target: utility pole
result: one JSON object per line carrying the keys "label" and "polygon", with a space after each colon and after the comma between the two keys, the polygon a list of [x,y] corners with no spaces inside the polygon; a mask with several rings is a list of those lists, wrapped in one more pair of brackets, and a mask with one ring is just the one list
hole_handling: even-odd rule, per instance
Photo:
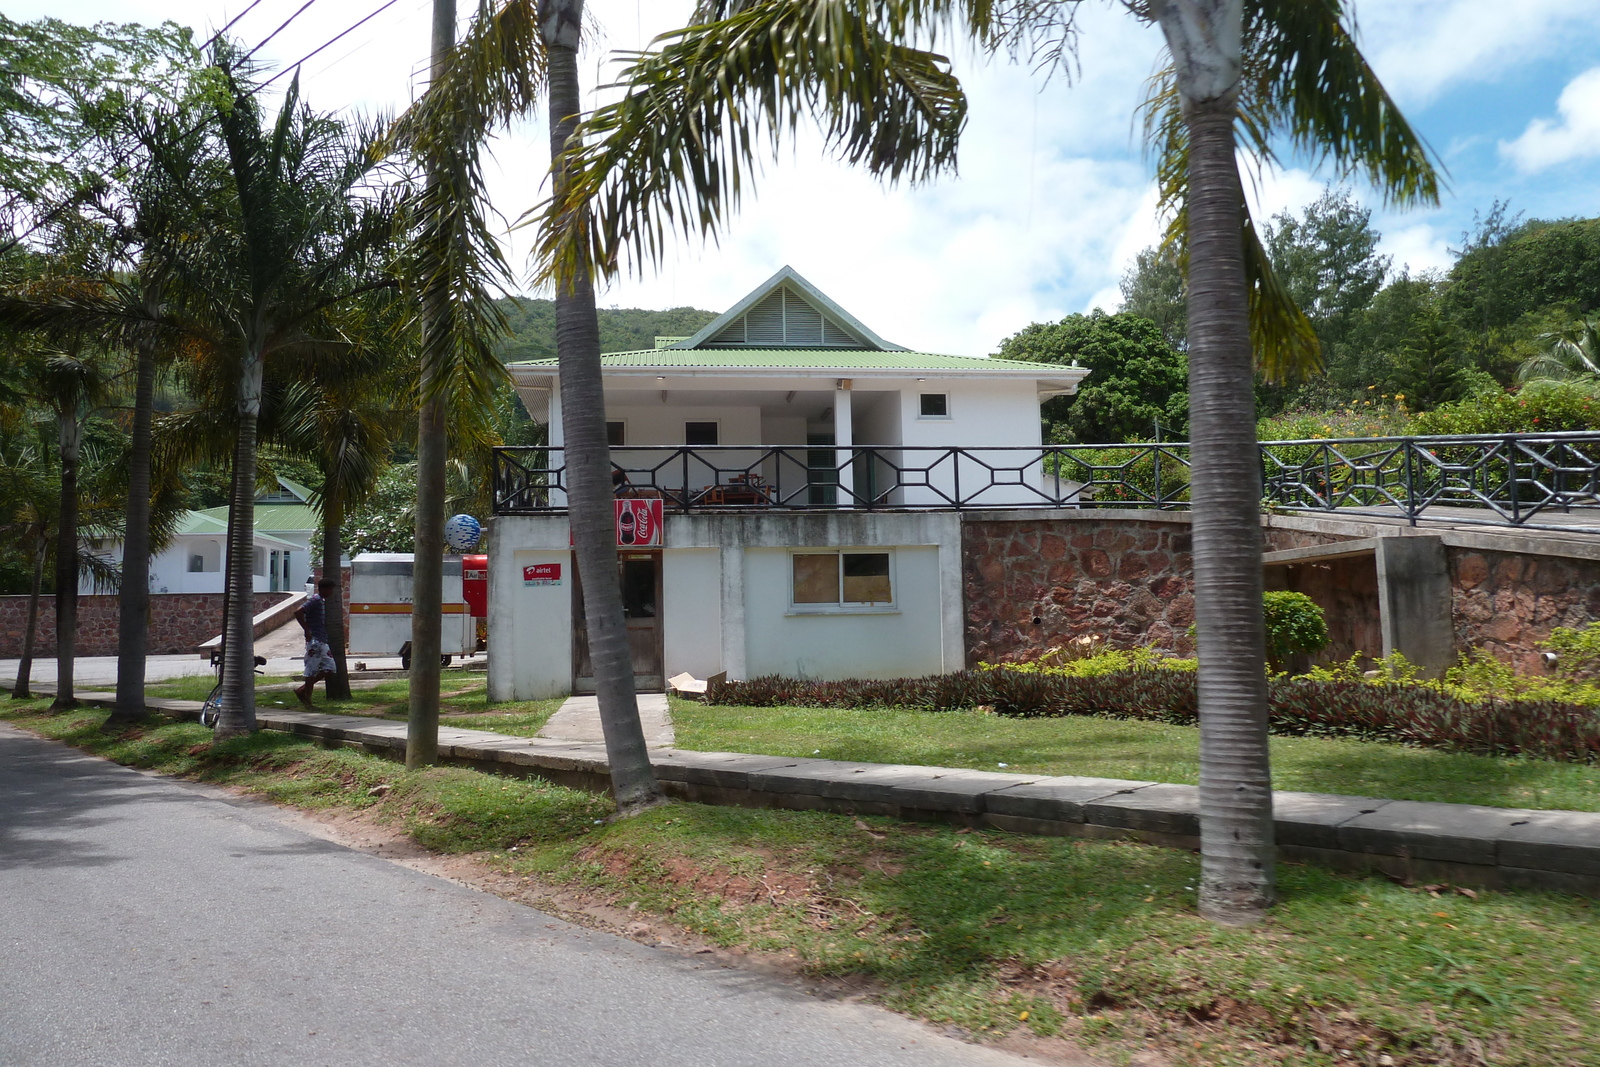
{"label": "utility pole", "polygon": [[[418,476],[413,575],[413,603],[406,766],[410,769],[437,763],[441,670],[441,631],[446,439],[446,397],[437,380],[446,363],[438,357],[452,335],[450,293],[437,272],[424,269],[426,287],[422,295],[422,361],[418,445]],[[445,72],[455,40],[456,0],[434,0],[430,84],[438,82]],[[435,157],[426,160],[429,208],[439,210],[437,197],[432,195],[444,181],[443,169],[452,161]]]}

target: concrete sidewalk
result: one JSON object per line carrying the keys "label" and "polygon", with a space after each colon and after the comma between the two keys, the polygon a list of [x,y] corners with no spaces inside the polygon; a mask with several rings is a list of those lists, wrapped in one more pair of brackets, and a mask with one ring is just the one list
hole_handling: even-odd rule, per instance
{"label": "concrete sidewalk", "polygon": [[[699,803],[828,811],[995,828],[1020,833],[1126,840],[1194,850],[1199,848],[1198,789],[1192,786],[1101,778],[1010,774],[958,769],[654,748],[650,754],[658,778],[669,795]],[[1541,888],[1600,897],[1600,813],[1518,809],[1278,791],[1274,797],[1276,838],[1281,858],[1355,872],[1376,872],[1398,879],[1494,887]],[[609,792],[610,778],[604,744],[590,741],[519,737],[440,726],[440,760],[493,773],[533,776],[596,792]],[[259,726],[403,761],[407,726],[400,722],[299,710],[258,708]],[[198,718],[199,702],[151,700],[151,709],[175,717]]]}
{"label": "concrete sidewalk", "polygon": [[[577,695],[568,698],[539,732],[538,737],[570,741],[603,742],[604,738],[599,716],[598,698],[593,695]],[[666,693],[638,693],[637,698],[639,716],[647,744],[651,748],[671,747],[676,742]]]}

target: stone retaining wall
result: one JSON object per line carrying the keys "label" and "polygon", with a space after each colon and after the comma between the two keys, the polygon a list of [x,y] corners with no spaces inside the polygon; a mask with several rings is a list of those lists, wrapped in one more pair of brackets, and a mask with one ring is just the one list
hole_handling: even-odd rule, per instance
{"label": "stone retaining wall", "polygon": [[[1085,635],[1102,635],[1110,647],[1148,647],[1185,655],[1194,651],[1186,632],[1193,620],[1192,563],[1188,522],[1086,512],[1082,517],[986,518],[964,522],[962,544],[967,664],[1021,659]],[[1546,670],[1538,645],[1556,626],[1579,627],[1600,619],[1600,560],[1538,551],[1494,551],[1483,547],[1482,536],[1446,538],[1445,551],[1452,589],[1450,611],[1456,654],[1480,648],[1530,674]],[[1314,662],[1342,661],[1359,652],[1374,658],[1382,654],[1377,573],[1372,554],[1267,568],[1268,587],[1304,591],[1326,611],[1332,644]],[[1351,525],[1349,533],[1267,526],[1263,532],[1266,551],[1308,548],[1375,536],[1394,536],[1394,526]]]}
{"label": "stone retaining wall", "polygon": [[963,522],[962,547],[967,663],[1012,661],[1083,635],[1101,634],[1112,648],[1151,647],[1188,656],[1194,647],[1186,631],[1193,621],[1192,564],[1188,522],[1141,519],[1074,517]]}
{"label": "stone retaining wall", "polygon": [[[149,654],[193,653],[201,643],[219,634],[222,608],[222,594],[167,594],[150,594]],[[105,656],[117,654],[120,598],[114,595],[84,595],[79,597],[76,653],[82,656]],[[29,596],[0,596],[0,658],[16,658],[22,654]],[[56,642],[54,597],[42,596],[34,654],[41,657],[54,656]],[[253,614],[257,614],[289,597],[290,593],[256,593]]]}
{"label": "stone retaining wall", "polygon": [[1489,551],[1451,547],[1446,550],[1453,591],[1452,614],[1458,650],[1481,647],[1526,673],[1542,673],[1545,664],[1537,646],[1556,626],[1581,627],[1600,618],[1600,561],[1555,556]]}

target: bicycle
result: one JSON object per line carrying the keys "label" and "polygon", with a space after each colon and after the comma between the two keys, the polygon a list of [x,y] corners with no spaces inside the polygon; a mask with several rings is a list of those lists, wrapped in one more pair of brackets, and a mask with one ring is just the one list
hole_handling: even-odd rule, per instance
{"label": "bicycle", "polygon": [[[221,693],[223,686],[223,665],[222,656],[213,650],[212,664],[216,671],[218,681],[202,705],[199,721],[202,726],[214,729],[220,719],[221,703]],[[254,673],[259,675],[264,673],[261,669],[267,662],[265,658],[259,655],[254,657]]]}

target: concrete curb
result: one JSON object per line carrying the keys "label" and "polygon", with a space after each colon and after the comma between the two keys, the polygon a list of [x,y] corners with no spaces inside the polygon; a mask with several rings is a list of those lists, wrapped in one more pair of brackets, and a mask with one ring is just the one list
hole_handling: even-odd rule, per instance
{"label": "concrete curb", "polygon": [[[665,791],[677,798],[711,804],[881,815],[908,820],[949,823],[1031,834],[1134,841],[1193,850],[1199,847],[1198,789],[1192,786],[1087,777],[1025,775],[958,769],[655,748],[651,759]],[[1275,794],[1275,827],[1280,857],[1350,872],[1378,873],[1406,882],[1445,882],[1494,888],[1536,888],[1600,897],[1600,813],[1499,808],[1280,791]],[[603,744],[517,737],[441,726],[438,742],[442,761],[492,773],[535,777],[594,792],[609,791],[609,771]],[[406,723],[296,710],[258,709],[258,725],[335,746],[355,748],[398,761],[404,758]],[[202,704],[194,701],[151,700],[150,709],[170,717],[197,719]],[[86,697],[85,702],[111,704],[111,698]]]}

